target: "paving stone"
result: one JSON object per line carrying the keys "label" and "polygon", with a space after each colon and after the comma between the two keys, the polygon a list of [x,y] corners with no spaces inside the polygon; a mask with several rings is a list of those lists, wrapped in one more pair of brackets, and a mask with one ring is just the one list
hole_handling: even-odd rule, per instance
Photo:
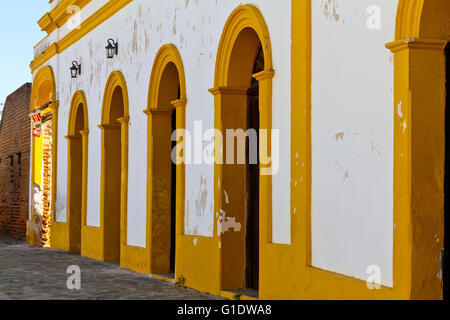
{"label": "paving stone", "polygon": [[[0,300],[133,300],[216,300],[220,298],[171,284],[123,269],[116,264],[100,262],[61,251],[30,247],[24,242],[6,238],[0,237]],[[66,273],[68,267],[73,265],[79,266],[81,271],[81,290],[68,290],[67,281],[71,274]]]}

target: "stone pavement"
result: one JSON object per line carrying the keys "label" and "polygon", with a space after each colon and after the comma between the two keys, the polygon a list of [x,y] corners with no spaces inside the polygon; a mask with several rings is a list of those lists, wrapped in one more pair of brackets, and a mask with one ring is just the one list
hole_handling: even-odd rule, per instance
{"label": "stone pavement", "polygon": [[[183,288],[120,268],[117,264],[105,263],[61,251],[30,247],[24,242],[0,237],[0,300],[14,300],[18,299],[25,300],[71,300],[75,299],[86,300],[214,300],[219,298],[211,295],[199,293],[190,289]],[[81,290],[67,290],[67,280],[72,274],[66,273],[68,267],[73,265],[79,266],[81,271]]]}

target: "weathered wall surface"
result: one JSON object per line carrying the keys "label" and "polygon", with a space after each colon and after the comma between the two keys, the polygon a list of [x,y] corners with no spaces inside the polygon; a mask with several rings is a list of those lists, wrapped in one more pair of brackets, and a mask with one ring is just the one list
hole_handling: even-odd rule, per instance
{"label": "weathered wall surface", "polygon": [[393,237],[393,58],[389,50],[385,49],[385,43],[392,41],[394,37],[397,1],[387,0],[320,0],[312,2],[313,57],[312,74],[312,255],[313,266],[367,280],[367,267],[374,265],[380,267],[382,284],[392,287]]}
{"label": "weathered wall surface", "polygon": [[[187,83],[187,113],[186,126],[193,134],[195,121],[201,121],[205,131],[214,127],[214,113],[213,96],[207,91],[214,86],[214,73],[217,50],[224,25],[229,15],[242,2],[237,0],[215,1],[156,0],[152,1],[135,0],[71,47],[49,61],[55,72],[58,99],[60,103],[59,116],[58,150],[57,195],[56,211],[58,222],[66,222],[67,176],[67,127],[71,99],[76,90],[84,90],[89,112],[89,153],[87,225],[100,226],[100,203],[101,133],[97,126],[101,121],[101,112],[104,89],[108,76],[112,71],[119,70],[124,74],[127,84],[130,104],[129,145],[128,245],[145,247],[146,227],[147,116],[142,112],[147,106],[147,95],[151,70],[156,53],[163,44],[172,43],[179,49],[184,64]],[[275,243],[289,244],[291,238],[290,229],[290,63],[291,1],[258,0],[249,2],[257,7],[266,19],[272,42],[275,73],[273,99],[273,128],[280,129],[280,169],[273,179],[273,239]],[[214,196],[213,192],[214,166],[193,164],[186,167],[186,222],[186,234],[209,237],[213,235]],[[108,38],[113,38],[119,42],[119,55],[111,60],[106,60],[104,47]],[[106,0],[95,0],[81,10],[81,20],[86,18],[104,4]],[[69,68],[73,60],[80,62],[83,69],[82,75],[75,80],[70,78]],[[49,36],[49,40],[63,37],[69,30],[64,27]]]}
{"label": "weathered wall surface", "polygon": [[30,99],[31,87],[31,83],[26,83],[7,97],[4,109],[3,116],[0,121],[0,234],[14,236],[12,237],[24,239],[26,234],[26,228],[28,217],[29,187],[30,145],[30,120],[28,116]]}

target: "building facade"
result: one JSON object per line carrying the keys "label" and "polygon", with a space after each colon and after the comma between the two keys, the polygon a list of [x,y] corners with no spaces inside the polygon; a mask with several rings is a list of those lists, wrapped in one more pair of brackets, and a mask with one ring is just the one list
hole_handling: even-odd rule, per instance
{"label": "building facade", "polygon": [[450,36],[450,1],[444,0],[283,0],[226,1],[62,0],[50,1],[51,9],[38,23],[49,34],[35,48],[31,110],[47,105],[43,114],[48,120],[41,138],[32,138],[31,192],[30,221],[40,212],[47,229],[41,231],[29,224],[28,242],[47,245],[100,260],[118,262],[126,268],[221,296],[272,299],[440,299],[443,295],[444,205],[445,169],[446,46]]}
{"label": "building facade", "polygon": [[31,83],[26,83],[7,97],[0,122],[0,235],[7,235],[19,239],[25,239],[27,230],[29,199],[30,136],[30,123],[28,118],[31,89]]}

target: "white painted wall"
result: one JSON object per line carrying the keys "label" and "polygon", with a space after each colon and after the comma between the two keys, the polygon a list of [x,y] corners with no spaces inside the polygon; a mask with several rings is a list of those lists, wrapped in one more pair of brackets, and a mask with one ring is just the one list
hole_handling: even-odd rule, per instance
{"label": "white painted wall", "polygon": [[[192,1],[180,0],[135,0],[64,52],[48,61],[55,71],[58,98],[60,102],[58,144],[57,201],[56,205],[57,221],[66,222],[67,181],[67,126],[71,99],[76,90],[83,90],[86,95],[89,113],[89,164],[87,225],[99,227],[100,223],[101,132],[97,127],[101,121],[101,112],[104,89],[109,74],[117,69],[122,72],[127,82],[130,106],[128,232],[128,244],[145,248],[146,226],[147,117],[142,112],[147,106],[147,95],[151,70],[156,53],[163,44],[172,43],[176,45],[183,59],[187,81],[187,129],[193,131],[195,121],[202,121],[204,130],[214,128],[214,115],[213,96],[207,91],[214,86],[214,70],[218,45],[223,28],[228,17],[235,8],[244,2],[237,0],[221,0],[217,1],[203,0]],[[248,2],[259,8],[267,22],[272,41],[274,67],[275,71],[273,101],[273,127],[281,130],[280,171],[273,179],[273,209],[274,243],[290,243],[290,102],[290,74],[291,68],[290,41],[291,27],[290,0],[255,0]],[[207,165],[188,165],[186,169],[186,222],[186,234],[213,237],[214,197],[213,193],[214,167]],[[119,54],[114,60],[107,60],[104,51],[106,40],[111,37],[119,41]],[[106,0],[94,0],[81,11],[81,20],[85,19],[103,5]],[[82,64],[82,75],[75,80],[70,78],[69,68],[74,59]],[[197,215],[196,201],[202,194],[207,195],[203,214]],[[46,39],[59,39],[70,31],[64,27]]]}
{"label": "white painted wall", "polygon": [[[393,249],[393,56],[385,47],[385,43],[393,41],[397,0],[317,0],[312,2],[313,39],[312,90],[312,178],[312,250],[313,266],[365,280],[370,276],[366,273],[368,266],[375,265],[381,267],[381,284],[392,287]],[[381,10],[381,30],[371,30],[367,29],[367,21],[371,15],[366,10],[376,4]]]}

